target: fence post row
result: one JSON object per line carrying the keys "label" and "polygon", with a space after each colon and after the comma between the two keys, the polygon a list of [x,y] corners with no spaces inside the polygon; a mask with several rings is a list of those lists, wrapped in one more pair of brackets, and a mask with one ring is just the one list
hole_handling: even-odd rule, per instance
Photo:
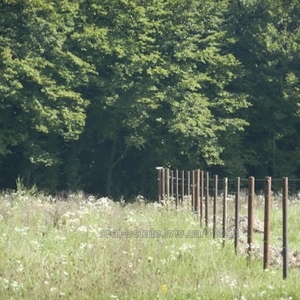
{"label": "fence post row", "polygon": [[[192,212],[197,215],[197,219],[202,227],[203,216],[205,221],[205,228],[208,229],[209,223],[209,173],[198,169],[191,171],[180,171],[176,170],[174,176],[174,171],[167,168],[157,167],[157,178],[158,200],[163,201],[169,199],[170,197],[175,198],[176,203],[176,207],[183,202],[186,196],[190,201]],[[265,177],[264,190],[264,227],[263,250],[263,269],[268,269],[270,265],[270,227],[271,205],[272,181],[272,177]],[[282,248],[283,264],[283,279],[287,279],[288,271],[287,217],[288,191],[288,177],[284,177],[282,181],[282,188],[283,192],[282,199],[282,236],[283,244]],[[252,259],[254,228],[254,207],[255,185],[255,178],[252,176],[248,178],[248,213],[247,242],[248,246],[247,253],[248,255],[247,260],[249,264]],[[239,228],[240,198],[241,179],[238,176],[235,181],[234,222],[234,245],[235,253],[238,254]],[[227,212],[228,178],[223,178],[222,232],[222,242],[224,248],[226,239]],[[213,238],[217,237],[217,225],[218,175],[214,175],[214,188],[212,226]]]}

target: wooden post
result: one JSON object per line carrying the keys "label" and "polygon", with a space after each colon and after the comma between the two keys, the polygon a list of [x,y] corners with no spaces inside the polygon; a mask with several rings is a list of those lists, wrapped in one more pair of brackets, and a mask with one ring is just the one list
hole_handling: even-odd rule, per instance
{"label": "wooden post", "polygon": [[253,177],[249,177],[248,188],[248,232],[247,236],[248,250],[248,262],[251,262],[252,255],[253,237],[253,225],[254,213],[253,215],[254,209],[254,203],[255,183],[255,178]]}
{"label": "wooden post", "polygon": [[282,220],[283,240],[283,248],[282,252],[283,258],[283,279],[286,279],[288,275],[288,247],[287,238],[288,234],[287,225],[287,214],[288,194],[288,177],[284,177],[286,178],[283,178],[283,190],[282,209]]}
{"label": "wooden post", "polygon": [[183,204],[185,192],[185,173],[182,169],[181,176],[181,201]]}
{"label": "wooden post", "polygon": [[200,169],[197,169],[196,172],[196,190],[195,197],[196,195],[195,204],[195,210],[197,214],[198,222],[200,222]]}
{"label": "wooden post", "polygon": [[166,171],[165,173],[165,168],[163,168],[162,171],[162,201],[165,201],[166,189],[165,190],[166,185],[165,181],[166,181],[165,175]]}
{"label": "wooden post", "polygon": [[204,171],[200,171],[200,225],[202,225],[203,217],[203,211],[204,195]]}
{"label": "wooden post", "polygon": [[213,238],[216,238],[217,216],[217,208],[218,190],[218,175],[215,175],[214,178],[214,194],[213,211]]}
{"label": "wooden post", "polygon": [[169,201],[170,193],[170,170],[168,167],[166,170],[166,195],[167,201]]}
{"label": "wooden post", "polygon": [[179,175],[178,170],[177,168],[175,172],[176,180],[175,178],[176,182],[176,208],[178,207],[179,201]]}
{"label": "wooden post", "polygon": [[223,248],[225,245],[226,238],[226,234],[227,212],[227,203],[228,185],[228,178],[224,178],[223,181],[223,212],[222,229],[222,242]]}
{"label": "wooden post", "polygon": [[170,170],[170,197],[173,202],[174,196],[174,171],[172,170]]}
{"label": "wooden post", "polygon": [[263,268],[264,270],[269,268],[270,262],[270,220],[271,200],[271,177],[266,177],[265,180],[265,199],[264,220],[264,251]]}
{"label": "wooden post", "polygon": [[240,177],[237,177],[236,180],[236,187],[235,204],[235,223],[234,240],[234,244],[235,252],[237,255],[238,251],[238,247],[239,231],[239,212],[240,194]]}
{"label": "wooden post", "polygon": [[195,170],[192,170],[192,186],[191,201],[192,212],[194,213],[195,211]]}
{"label": "wooden post", "polygon": [[205,225],[208,229],[208,214],[209,198],[209,174],[207,171],[205,174]]}
{"label": "wooden post", "polygon": [[187,171],[187,192],[189,198],[191,195],[191,176],[190,171]]}
{"label": "wooden post", "polygon": [[162,168],[160,167],[156,167],[157,171],[157,187],[158,197],[158,201],[159,203],[162,199]]}

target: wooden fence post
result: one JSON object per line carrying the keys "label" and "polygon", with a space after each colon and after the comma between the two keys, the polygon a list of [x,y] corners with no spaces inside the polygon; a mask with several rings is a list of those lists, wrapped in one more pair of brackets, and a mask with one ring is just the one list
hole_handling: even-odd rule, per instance
{"label": "wooden fence post", "polygon": [[222,242],[223,248],[225,245],[226,237],[226,233],[227,211],[227,203],[228,185],[228,178],[224,178],[223,181],[223,212],[222,229]]}
{"label": "wooden fence post", "polygon": [[194,208],[195,210],[195,170],[192,170],[192,183],[191,188],[192,186],[191,199],[191,203],[192,211],[193,213],[195,212]]}
{"label": "wooden fence post", "polygon": [[263,264],[263,268],[264,270],[269,268],[270,262],[270,220],[271,200],[271,177],[266,177],[265,180],[265,199],[264,220],[264,251]]}
{"label": "wooden fence post", "polygon": [[185,174],[184,170],[182,170],[181,175],[181,200],[182,204],[184,202],[185,188]]}
{"label": "wooden fence post", "polygon": [[253,177],[249,177],[248,188],[248,231],[247,235],[248,251],[248,262],[251,262],[252,255],[253,237],[253,220],[254,216],[253,215],[254,207],[254,203],[255,183],[255,178]]}
{"label": "wooden fence post", "polygon": [[236,180],[236,187],[235,204],[235,223],[234,240],[234,244],[235,252],[237,255],[238,251],[238,247],[239,231],[239,212],[240,194],[240,177],[237,177]]}
{"label": "wooden fence post", "polygon": [[187,171],[187,194],[189,198],[191,195],[191,176],[190,171]]}
{"label": "wooden fence post", "polygon": [[164,167],[162,170],[162,201],[165,201],[166,189],[165,190],[166,184],[166,180],[165,176],[166,177],[165,175],[166,171],[165,173],[166,169]]}
{"label": "wooden fence post", "polygon": [[157,190],[158,202],[160,202],[161,198],[161,171],[160,167],[156,167],[157,173]]}
{"label": "wooden fence post", "polygon": [[195,197],[196,195],[195,204],[195,210],[197,214],[198,222],[200,222],[200,169],[197,169],[196,172],[196,190]]}
{"label": "wooden fence post", "polygon": [[168,167],[166,170],[166,196],[168,202],[170,195],[170,170]]}
{"label": "wooden fence post", "polygon": [[204,189],[204,171],[200,171],[200,225],[202,225],[203,217],[203,211]]}
{"label": "wooden fence post", "polygon": [[271,193],[272,181],[271,177],[266,177],[265,180],[265,207],[264,228],[264,260],[263,264],[264,270],[268,269],[270,265],[270,221],[271,201]]}
{"label": "wooden fence post", "polygon": [[179,176],[178,169],[176,169],[175,174],[176,179],[175,179],[176,181],[176,185],[175,183],[176,187],[176,208],[178,208],[179,200]]}
{"label": "wooden fence post", "polygon": [[288,253],[287,234],[288,236],[287,227],[287,213],[288,193],[288,177],[284,177],[286,178],[283,178],[283,190],[282,209],[282,221],[283,241],[283,247],[282,251],[283,259],[283,279],[286,279],[288,275]]}
{"label": "wooden fence post", "polygon": [[174,171],[172,170],[170,170],[170,197],[172,200],[173,202],[174,194]]}
{"label": "wooden fence post", "polygon": [[217,220],[217,208],[218,190],[218,175],[215,175],[214,178],[214,194],[213,211],[213,238],[216,238],[216,234]]}
{"label": "wooden fence post", "polygon": [[208,227],[208,212],[209,208],[208,210],[209,202],[209,174],[207,171],[205,174],[205,225],[207,229]]}

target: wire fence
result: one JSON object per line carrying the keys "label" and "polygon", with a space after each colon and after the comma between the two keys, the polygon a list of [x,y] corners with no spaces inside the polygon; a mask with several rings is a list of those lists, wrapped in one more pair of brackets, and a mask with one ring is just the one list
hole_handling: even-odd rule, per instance
{"label": "wire fence", "polygon": [[[283,279],[287,279],[288,271],[287,216],[287,203],[289,199],[289,184],[294,183],[300,184],[300,179],[289,179],[286,177],[279,179],[268,177],[262,179],[251,177],[246,179],[238,177],[233,179],[221,178],[217,175],[212,176],[207,172],[198,169],[190,171],[178,170],[172,170],[168,168],[157,168],[158,174],[157,182],[158,200],[163,203],[170,199],[175,201],[176,207],[182,205],[184,201],[190,201],[191,211],[195,213],[200,224],[207,229],[212,226],[212,237],[215,238],[217,233],[217,212],[221,212],[222,216],[221,221],[222,231],[221,229],[223,247],[226,243],[228,219],[228,200],[232,201],[234,209],[234,245],[235,253],[238,253],[240,229],[240,209],[242,200],[246,204],[247,208],[247,258],[249,263],[251,262],[253,250],[254,222],[254,206],[255,196],[263,207],[264,211],[263,234],[263,269],[268,269],[270,266],[270,239],[271,233],[270,226],[271,200],[274,195],[273,187],[276,186],[277,194],[277,198],[281,200],[282,210],[282,255]],[[220,205],[220,197],[222,201]],[[212,223],[208,221],[212,219]]]}

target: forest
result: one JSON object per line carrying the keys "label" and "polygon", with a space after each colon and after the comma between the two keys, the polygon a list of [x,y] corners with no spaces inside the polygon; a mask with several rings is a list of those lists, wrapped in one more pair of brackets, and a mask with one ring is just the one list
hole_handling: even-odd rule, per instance
{"label": "forest", "polygon": [[148,197],[155,195],[157,166],[188,170],[197,168],[229,177],[265,176],[299,178],[300,171],[300,2],[295,0],[73,0],[0,0],[0,189],[15,189],[17,178],[21,178],[25,186],[56,193],[60,191],[80,191],[113,197],[130,197],[140,193]]}

